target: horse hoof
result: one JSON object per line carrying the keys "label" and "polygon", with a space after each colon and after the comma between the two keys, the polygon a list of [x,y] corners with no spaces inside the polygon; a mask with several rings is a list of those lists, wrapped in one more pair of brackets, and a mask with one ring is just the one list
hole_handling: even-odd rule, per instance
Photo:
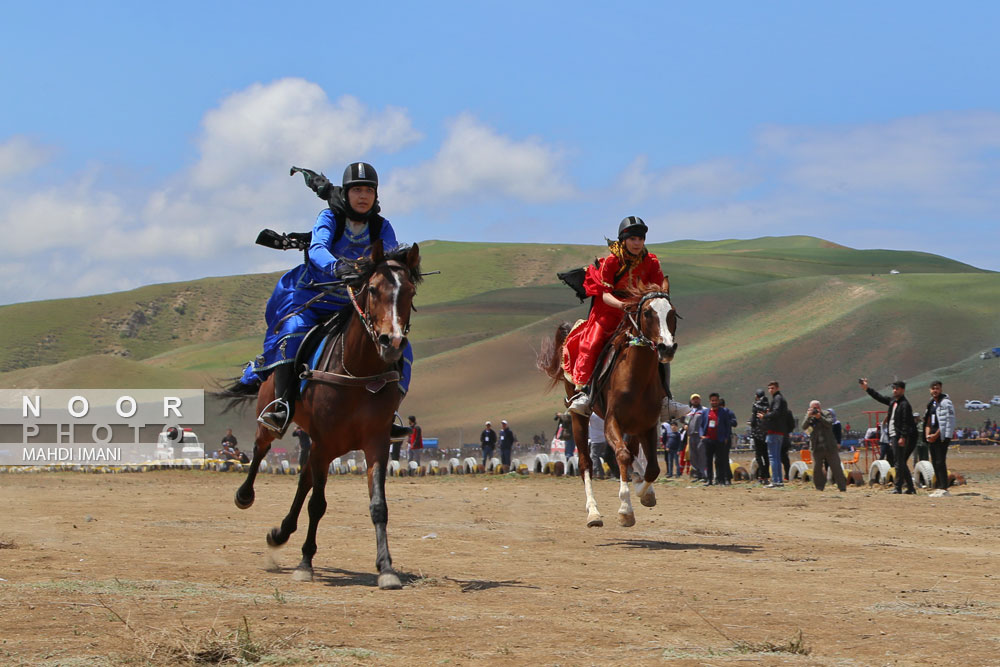
{"label": "horse hoof", "polygon": [[640,502],[643,506],[648,507],[656,507],[656,499],[655,494],[651,492],[647,494],[640,497]]}
{"label": "horse hoof", "polygon": [[635,525],[635,517],[634,513],[626,514],[620,513],[618,516],[620,525],[624,527],[630,527]]}
{"label": "horse hoof", "polygon": [[266,541],[269,546],[273,548],[281,547],[286,543],[288,538],[286,535],[283,540],[279,528],[272,528],[267,534]]}
{"label": "horse hoof", "polygon": [[587,527],[603,527],[604,523],[602,518],[599,514],[597,515],[588,517]]}
{"label": "horse hoof", "polygon": [[312,569],[303,568],[299,567],[294,571],[292,576],[294,581],[307,582],[311,582],[313,579],[313,573]]}
{"label": "horse hoof", "polygon": [[378,578],[378,588],[384,590],[395,590],[403,588],[401,582],[397,575],[393,572],[386,572],[380,574]]}
{"label": "horse hoof", "polygon": [[252,506],[255,500],[255,496],[253,492],[250,493],[248,499],[241,499],[239,490],[237,490],[234,499],[235,505],[240,509],[246,509]]}

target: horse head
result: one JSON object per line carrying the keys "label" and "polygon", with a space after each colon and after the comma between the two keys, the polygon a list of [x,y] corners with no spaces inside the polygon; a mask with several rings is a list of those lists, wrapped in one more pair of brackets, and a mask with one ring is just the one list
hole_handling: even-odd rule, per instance
{"label": "horse head", "polygon": [[365,319],[372,339],[382,359],[389,363],[398,361],[403,352],[410,326],[410,316],[417,283],[421,281],[419,246],[400,246],[388,253],[384,252],[381,239],[374,244],[363,278],[365,282]]}
{"label": "horse head", "polygon": [[634,293],[636,319],[634,323],[640,335],[645,338],[656,352],[660,363],[668,363],[672,361],[678,347],[675,337],[678,316],[671,301],[669,293],[669,283],[666,278],[662,285],[642,286]]}

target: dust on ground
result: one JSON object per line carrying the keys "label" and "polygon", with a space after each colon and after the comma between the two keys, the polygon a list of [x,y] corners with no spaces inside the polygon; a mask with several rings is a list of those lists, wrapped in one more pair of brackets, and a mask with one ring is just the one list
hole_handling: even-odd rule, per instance
{"label": "dust on ground", "polygon": [[375,546],[364,477],[331,477],[327,490],[329,508],[319,530],[315,580],[309,584],[292,581],[307,520],[271,562],[263,536],[283,518],[293,494],[294,477],[259,477],[256,505],[242,512],[231,502],[241,474],[174,471],[110,475],[47,473],[0,476],[0,664],[166,664],[180,661],[321,664],[706,664],[996,664],[1000,650],[1000,584],[995,555],[1000,551],[1000,450],[965,448],[949,456],[950,468],[970,479],[946,498],[891,495],[878,486],[816,492],[809,483],[772,491],[744,481],[729,488],[698,488],[675,479],[656,483],[657,507],[636,506],[636,527],[617,526],[618,483],[594,482],[605,528],[586,529],[583,488],[579,479],[480,475],[389,479],[389,546],[405,588],[384,592],[376,588]]}

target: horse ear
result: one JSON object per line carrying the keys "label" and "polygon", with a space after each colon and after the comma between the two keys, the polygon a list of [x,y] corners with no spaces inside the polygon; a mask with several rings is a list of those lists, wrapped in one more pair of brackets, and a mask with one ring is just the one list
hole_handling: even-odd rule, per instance
{"label": "horse ear", "polygon": [[384,260],[384,252],[382,239],[378,239],[372,246],[371,257],[372,262],[376,265],[382,263]]}
{"label": "horse ear", "polygon": [[406,254],[406,263],[411,272],[415,272],[419,270],[420,256],[419,245],[415,242]]}
{"label": "horse ear", "polygon": [[664,279],[662,283],[662,291],[666,292],[668,295],[670,291],[669,286],[669,277],[664,275]]}

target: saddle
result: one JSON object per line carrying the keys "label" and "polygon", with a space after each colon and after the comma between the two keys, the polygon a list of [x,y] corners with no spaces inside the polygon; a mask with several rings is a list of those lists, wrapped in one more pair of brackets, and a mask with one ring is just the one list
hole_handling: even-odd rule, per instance
{"label": "saddle", "polygon": [[327,321],[311,328],[306,334],[296,355],[293,367],[297,370],[300,381],[294,388],[295,395],[288,397],[290,401],[298,399],[310,381],[346,386],[363,386],[371,393],[378,393],[386,384],[399,381],[402,376],[402,359],[396,369],[373,376],[352,376],[321,370],[332,366],[331,359],[338,345],[343,345],[343,335],[352,312],[346,309],[337,313]]}

